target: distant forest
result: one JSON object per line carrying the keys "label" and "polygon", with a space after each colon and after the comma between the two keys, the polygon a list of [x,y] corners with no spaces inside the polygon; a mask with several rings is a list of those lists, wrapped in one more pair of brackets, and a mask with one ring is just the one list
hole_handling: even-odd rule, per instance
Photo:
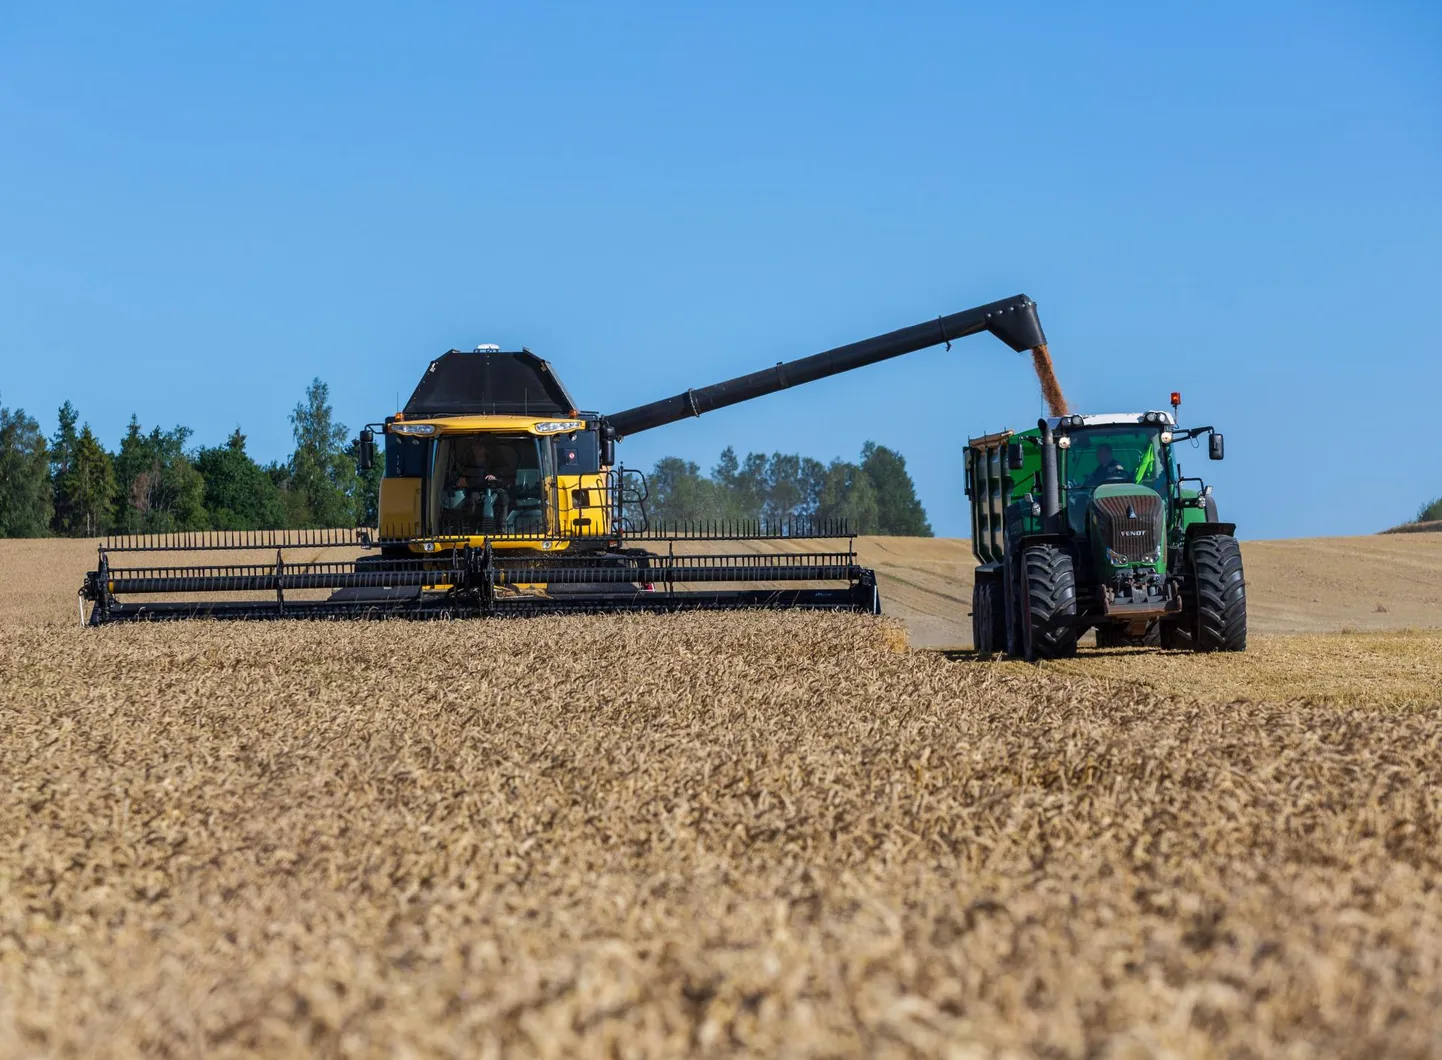
{"label": "distant forest", "polygon": [[858,463],[835,460],[828,464],[798,455],[750,453],[742,459],[728,446],[709,475],[703,476],[695,463],[670,456],[659,461],[648,477],[650,496],[647,506],[651,520],[665,523],[714,520],[755,519],[781,521],[817,519],[846,521],[855,533],[919,536],[932,536],[932,531],[901,454],[869,441],[863,446]]}
{"label": "distant forest", "polygon": [[[157,533],[181,531],[376,526],[380,466],[361,472],[350,430],[335,420],[326,384],[317,378],[291,413],[295,449],[287,460],[261,465],[246,452],[246,436],[237,428],[221,446],[191,446],[193,431],[186,426],[144,428],[133,415],[117,450],[108,449],[68,401],[59,408],[57,430],[48,439],[33,416],[0,406],[0,537],[93,536],[114,532]],[[932,535],[901,454],[868,441],[856,463],[836,460],[829,464],[796,455],[751,453],[741,459],[728,447],[708,476],[694,463],[672,457],[662,459],[649,474],[648,514],[652,524],[719,519],[843,518],[858,533]]]}

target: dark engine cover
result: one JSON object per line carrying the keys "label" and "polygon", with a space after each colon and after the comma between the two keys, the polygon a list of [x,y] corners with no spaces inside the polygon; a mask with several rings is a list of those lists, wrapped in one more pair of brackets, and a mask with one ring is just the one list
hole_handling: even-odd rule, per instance
{"label": "dark engine cover", "polygon": [[1155,562],[1164,536],[1164,506],[1161,498],[1155,491],[1139,486],[1102,486],[1097,489],[1091,504],[1093,525],[1098,543],[1133,563]]}

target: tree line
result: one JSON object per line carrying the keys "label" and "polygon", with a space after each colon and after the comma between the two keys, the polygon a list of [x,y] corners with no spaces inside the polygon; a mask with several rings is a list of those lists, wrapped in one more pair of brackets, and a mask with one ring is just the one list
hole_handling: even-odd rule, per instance
{"label": "tree line", "polygon": [[844,520],[854,533],[932,536],[931,528],[901,454],[868,440],[857,462],[834,460],[828,464],[793,454],[749,453],[743,460],[728,446],[708,475],[703,475],[696,463],[671,456],[658,462],[649,477],[648,515],[662,524],[750,519],[784,522],[795,520]]}
{"label": "tree line", "polygon": [[[144,428],[134,415],[114,452],[107,448],[68,400],[58,411],[58,427],[49,438],[24,410],[0,407],[0,537],[95,536],[110,533],[162,533],[183,531],[318,528],[377,525],[380,465],[361,472],[356,445],[346,427],[336,421],[325,382],[315,379],[290,415],[295,448],[286,460],[261,465],[246,451],[246,437],[238,427],[221,446],[191,446],[192,430],[185,426]],[[867,441],[857,462],[835,460],[828,464],[799,455],[749,453],[743,460],[729,447],[707,476],[693,462],[671,457],[659,460],[649,477],[648,515],[654,525],[714,520],[845,519],[856,533],[932,535],[901,454]]]}
{"label": "tree line", "polygon": [[375,525],[380,468],[360,471],[355,446],[345,426],[336,422],[325,382],[315,379],[290,416],[296,448],[288,459],[261,465],[246,451],[246,436],[237,428],[222,446],[190,447],[193,432],[187,426],[145,429],[133,415],[116,451],[109,451],[68,400],[59,410],[57,430],[48,439],[25,410],[0,408],[0,537],[93,536],[109,533],[161,533],[182,531],[311,528]]}

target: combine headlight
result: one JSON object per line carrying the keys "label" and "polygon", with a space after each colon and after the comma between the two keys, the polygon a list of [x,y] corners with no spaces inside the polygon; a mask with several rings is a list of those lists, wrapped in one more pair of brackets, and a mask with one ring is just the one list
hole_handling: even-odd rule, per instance
{"label": "combine headlight", "polygon": [[390,432],[395,434],[428,436],[436,433],[438,428],[435,424],[395,422],[391,424],[389,428]]}
{"label": "combine headlight", "polygon": [[1066,435],[1061,435],[1056,440],[1057,447],[1064,450],[1070,448],[1072,443],[1070,436]]}
{"label": "combine headlight", "polygon": [[1159,437],[1162,444],[1170,444],[1173,439],[1173,433],[1165,430],[1160,433]]}
{"label": "combine headlight", "polygon": [[546,421],[535,424],[532,429],[535,433],[545,434],[575,431],[581,429],[584,425],[582,421],[572,420],[559,420],[557,421]]}
{"label": "combine headlight", "polygon": [[1063,418],[1059,421],[1059,425],[1076,428],[1084,426],[1084,416],[1074,414]]}

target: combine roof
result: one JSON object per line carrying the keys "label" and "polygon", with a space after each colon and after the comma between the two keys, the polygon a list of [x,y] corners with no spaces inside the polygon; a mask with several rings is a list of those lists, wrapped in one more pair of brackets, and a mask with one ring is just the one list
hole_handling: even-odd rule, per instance
{"label": "combine roof", "polygon": [[468,415],[575,416],[574,402],[547,362],[528,351],[512,352],[485,351],[469,352],[452,349],[431,362],[402,411],[407,419]]}

